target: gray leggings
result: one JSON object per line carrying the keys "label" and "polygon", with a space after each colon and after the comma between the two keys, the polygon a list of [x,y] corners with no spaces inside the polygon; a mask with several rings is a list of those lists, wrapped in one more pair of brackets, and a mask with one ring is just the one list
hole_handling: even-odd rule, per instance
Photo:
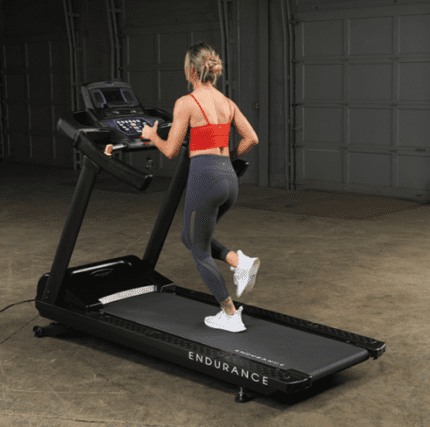
{"label": "gray leggings", "polygon": [[191,251],[199,273],[210,291],[220,303],[226,300],[230,296],[226,289],[224,279],[215,263],[214,258],[225,262],[230,249],[213,238],[216,224],[229,209],[236,203],[238,195],[238,179],[229,157],[208,154],[191,157],[185,205],[184,220],[184,227],[181,240],[186,247]]}

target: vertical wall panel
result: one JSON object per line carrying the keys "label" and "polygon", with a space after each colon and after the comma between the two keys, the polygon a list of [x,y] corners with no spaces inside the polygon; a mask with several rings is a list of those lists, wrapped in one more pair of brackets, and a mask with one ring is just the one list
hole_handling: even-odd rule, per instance
{"label": "vertical wall panel", "polygon": [[[392,134],[392,110],[387,108],[380,108],[366,109],[354,108],[354,113],[351,115],[348,129],[350,134],[349,139],[350,143],[359,146],[364,146],[368,144],[375,147],[380,146],[390,147],[393,135]],[[364,122],[367,126],[362,126]]]}
{"label": "vertical wall panel", "polygon": [[[269,64],[267,64],[268,72],[268,90],[269,108],[267,112],[263,112],[262,117],[266,116],[268,121],[268,137],[266,142],[268,146],[268,185],[272,187],[286,187],[289,161],[289,133],[288,112],[289,106],[288,102],[289,94],[289,83],[287,79],[288,73],[288,52],[290,43],[288,33],[288,16],[286,8],[286,2],[283,0],[284,4],[284,18],[286,26],[284,35],[282,16],[281,0],[271,0],[269,14],[269,40],[268,44]],[[265,137],[259,136],[264,141]]]}
{"label": "vertical wall panel", "polygon": [[[85,28],[84,28],[86,43],[85,62],[81,61],[80,65],[85,67],[86,75],[85,77],[88,82],[93,81],[97,81],[110,80],[111,74],[111,44],[109,32],[109,23],[107,13],[106,0],[87,0],[81,11],[82,17],[81,19],[85,21]],[[141,2],[143,6],[146,2]]]}
{"label": "vertical wall panel", "polygon": [[30,131],[29,142],[30,155],[34,163],[44,163],[44,161],[52,162],[54,159],[52,146],[53,142],[51,113],[51,109],[50,52],[50,47],[48,41],[26,43],[27,57],[27,80],[29,101],[28,108]]}
{"label": "vertical wall panel", "polygon": [[421,1],[399,6],[383,0],[376,4],[369,1],[319,4],[319,12],[313,10],[314,5],[299,0],[296,29],[297,77],[297,107],[296,140],[297,188],[319,188],[333,190],[346,190],[414,198],[421,200],[429,198],[430,170],[430,138],[428,138],[430,109],[430,3]]}
{"label": "vertical wall panel", "polygon": [[430,15],[424,11],[420,14],[415,13],[409,14],[405,14],[399,17],[399,33],[401,36],[398,40],[399,53],[406,54],[428,54],[430,51]]}
{"label": "vertical wall panel", "polygon": [[27,113],[28,113],[26,105],[22,104],[8,103],[8,128],[11,135],[16,133],[21,134],[27,135],[28,129],[29,129],[27,117]]}
{"label": "vertical wall panel", "polygon": [[24,46],[21,44],[6,44],[5,47],[6,58],[5,59],[5,66],[7,63],[7,68],[9,72],[23,72],[25,68],[25,55]]}
{"label": "vertical wall panel", "polygon": [[[240,99],[235,101],[245,116],[253,126],[259,138],[261,145],[265,144],[268,145],[268,139],[260,134],[260,129],[257,125],[261,119],[261,116],[268,117],[268,108],[260,108],[260,80],[265,79],[267,85],[268,73],[260,74],[260,69],[262,65],[267,70],[268,64],[261,64],[259,60],[259,50],[264,48],[267,52],[268,46],[260,46],[258,29],[260,24],[259,19],[259,5],[265,6],[263,2],[255,1],[246,1],[240,0],[240,58],[237,59],[240,63]],[[246,157],[250,164],[242,182],[252,184],[258,184],[259,166],[259,154],[260,144],[251,150]],[[267,26],[269,22],[262,24]]]}
{"label": "vertical wall panel", "polygon": [[69,46],[68,46],[62,1],[42,0],[2,0],[1,44],[4,52],[2,67],[5,83],[4,98],[6,114],[6,124],[5,133],[8,141],[7,160],[23,163],[33,163],[73,167],[72,147],[68,144],[67,150],[58,150],[56,146],[56,131],[55,126],[56,110],[65,111],[70,109]]}
{"label": "vertical wall panel", "polygon": [[64,32],[62,14],[63,2],[55,0],[2,0],[2,30],[5,37],[22,37],[24,38],[35,37],[48,34],[58,34]]}
{"label": "vertical wall panel", "polygon": [[403,146],[413,148],[423,147],[430,148],[430,109],[426,110],[422,109],[410,109],[408,110],[404,110],[399,116],[397,121],[399,130],[398,136]]}
{"label": "vertical wall panel", "polygon": [[48,42],[44,41],[37,41],[35,42],[29,42],[27,45],[28,68],[31,73],[49,73],[50,65],[50,57],[49,46]]}
{"label": "vertical wall panel", "polygon": [[6,118],[5,123],[5,140],[6,144],[5,157],[14,160],[28,162],[30,158],[29,141],[28,135],[29,129],[29,121],[27,99],[28,95],[27,90],[26,61],[26,52],[24,43],[15,40],[8,44],[4,44],[4,66],[3,71],[5,84],[4,97]]}
{"label": "vertical wall panel", "polygon": [[26,78],[24,74],[13,74],[13,70],[9,73],[11,74],[7,74],[6,81],[6,86],[5,84],[6,89],[7,99],[15,104],[18,103],[25,104],[26,96]]}

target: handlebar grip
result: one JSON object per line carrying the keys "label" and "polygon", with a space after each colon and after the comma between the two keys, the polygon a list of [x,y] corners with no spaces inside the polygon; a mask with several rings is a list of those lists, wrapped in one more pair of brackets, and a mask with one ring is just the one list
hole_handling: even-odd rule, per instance
{"label": "handlebar grip", "polygon": [[[96,128],[89,126],[85,128],[81,125],[74,119],[73,115],[69,113],[60,118],[57,125],[58,129],[68,136],[73,139],[73,145],[80,150],[89,158],[101,168],[122,181],[136,188],[141,191],[145,190],[149,185],[152,179],[152,175],[146,174],[134,168],[115,158],[106,155],[100,151],[90,137],[90,130],[96,130]],[[89,132],[84,132],[86,128]]]}
{"label": "handlebar grip", "polygon": [[150,184],[152,179],[152,175],[144,173],[136,169],[113,157],[106,155],[96,148],[95,144],[90,139],[87,135],[81,133],[78,143],[78,149],[82,150],[83,153],[100,167],[118,179],[136,188],[141,191],[144,191]]}
{"label": "handlebar grip", "polygon": [[146,144],[142,141],[138,141],[140,142],[126,142],[127,147],[124,151],[128,152],[131,151],[137,150],[141,150],[143,146],[151,147],[149,146],[151,146],[155,148],[155,144],[151,144],[145,145]]}

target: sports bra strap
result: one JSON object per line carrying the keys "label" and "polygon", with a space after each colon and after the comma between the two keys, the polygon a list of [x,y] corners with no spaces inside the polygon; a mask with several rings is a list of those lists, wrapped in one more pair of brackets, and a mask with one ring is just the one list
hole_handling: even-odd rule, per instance
{"label": "sports bra strap", "polygon": [[209,124],[210,124],[202,108],[196,99],[191,93],[190,95],[192,96],[199,106],[205,118],[208,123]]}
{"label": "sports bra strap", "polygon": [[[204,112],[202,108],[196,99],[191,93],[190,95],[192,96],[199,106],[205,118],[208,123],[208,125],[210,124],[207,117]],[[231,119],[231,114],[230,116],[230,121]]]}

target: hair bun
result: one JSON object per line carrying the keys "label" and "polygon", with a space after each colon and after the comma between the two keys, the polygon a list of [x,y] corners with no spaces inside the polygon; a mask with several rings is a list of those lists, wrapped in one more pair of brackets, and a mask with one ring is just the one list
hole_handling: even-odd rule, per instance
{"label": "hair bun", "polygon": [[213,74],[217,74],[221,72],[222,70],[222,66],[218,61],[214,67],[211,67],[211,70]]}
{"label": "hair bun", "polygon": [[210,69],[213,74],[217,74],[221,72],[222,70],[222,66],[219,59],[212,56],[211,56],[207,58],[206,62],[206,66]]}

